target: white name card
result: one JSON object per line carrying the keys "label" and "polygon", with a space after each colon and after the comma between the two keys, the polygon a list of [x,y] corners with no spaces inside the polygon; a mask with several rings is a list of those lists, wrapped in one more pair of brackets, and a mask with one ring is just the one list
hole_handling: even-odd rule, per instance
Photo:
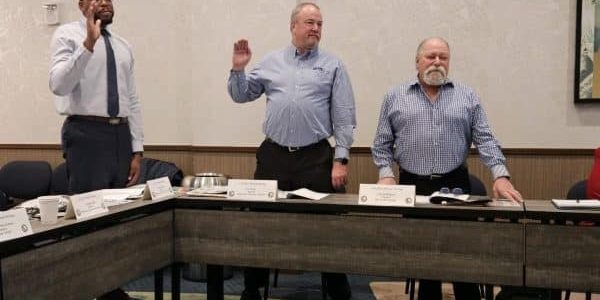
{"label": "white name card", "polygon": [[[76,219],[82,219],[91,217],[100,214],[108,212],[108,209],[104,202],[103,195],[102,191],[96,191],[70,196],[70,204],[71,208],[67,208],[65,218],[69,218],[73,213]],[[72,208],[72,212],[68,211]]]}
{"label": "white name card", "polygon": [[236,200],[257,201],[276,201],[277,197],[277,180],[250,180],[230,179],[228,182],[227,198]]}
{"label": "white name card", "polygon": [[363,205],[384,206],[401,206],[406,207],[415,205],[416,194],[414,185],[389,185],[367,184],[360,184],[359,189],[359,196],[358,203]]}
{"label": "white name card", "polygon": [[[175,198],[176,194],[173,189],[170,182],[169,178],[165,176],[157,179],[149,180],[146,183],[146,188],[148,191],[145,190],[143,200],[165,200]],[[148,198],[148,192],[151,195]]]}
{"label": "white name card", "polygon": [[0,212],[0,241],[5,241],[29,235],[33,233],[32,228],[27,215],[25,208],[19,208],[21,209],[16,209]]}

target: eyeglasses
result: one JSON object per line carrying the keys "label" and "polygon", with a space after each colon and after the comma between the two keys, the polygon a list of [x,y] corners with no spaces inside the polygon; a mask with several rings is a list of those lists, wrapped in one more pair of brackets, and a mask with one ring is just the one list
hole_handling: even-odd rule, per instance
{"label": "eyeglasses", "polygon": [[440,189],[440,193],[446,194],[450,194],[450,193],[455,195],[459,195],[464,194],[464,191],[460,188],[457,187],[450,190],[451,189],[447,187],[443,187]]}

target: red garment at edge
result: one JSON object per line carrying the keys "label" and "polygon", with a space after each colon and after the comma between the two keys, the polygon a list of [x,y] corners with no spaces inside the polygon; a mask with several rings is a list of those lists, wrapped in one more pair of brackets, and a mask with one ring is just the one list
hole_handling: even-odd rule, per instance
{"label": "red garment at edge", "polygon": [[600,199],[600,148],[595,149],[595,157],[593,166],[587,182],[587,199]]}

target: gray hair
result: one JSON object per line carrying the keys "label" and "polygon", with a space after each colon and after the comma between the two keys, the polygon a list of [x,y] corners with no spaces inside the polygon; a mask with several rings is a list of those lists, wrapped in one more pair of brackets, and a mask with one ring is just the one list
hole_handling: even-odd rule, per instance
{"label": "gray hair", "polygon": [[290,19],[290,23],[294,23],[297,16],[302,9],[306,6],[312,6],[316,8],[318,10],[320,10],[320,8],[317,4],[310,2],[301,2],[303,3],[299,3],[292,11]]}
{"label": "gray hair", "polygon": [[447,47],[450,52],[450,47],[448,43],[444,38],[438,37],[429,37],[420,42],[417,48],[416,54],[416,58],[418,58],[423,50],[424,49],[422,49],[425,43],[432,40],[437,40],[443,42]]}

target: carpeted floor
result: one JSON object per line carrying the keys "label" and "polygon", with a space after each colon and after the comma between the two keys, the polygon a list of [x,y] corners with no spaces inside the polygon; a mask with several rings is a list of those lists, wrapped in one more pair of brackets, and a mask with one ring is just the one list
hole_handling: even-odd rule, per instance
{"label": "carpeted floor", "polygon": [[[271,287],[269,299],[294,300],[322,300],[320,273],[312,272],[292,272],[280,271],[277,287]],[[408,300],[409,296],[405,292],[405,281],[395,278],[360,275],[348,275],[354,300]],[[153,276],[149,275],[126,284],[123,288],[133,297],[146,300],[153,300]],[[183,278],[181,282],[182,300],[201,300],[206,299],[206,284],[203,282],[187,280]],[[238,300],[243,288],[243,272],[239,269],[233,269],[233,277],[224,281],[225,300]],[[443,300],[454,300],[454,297],[451,284],[443,284]],[[164,273],[164,290],[167,292],[171,290],[170,270],[166,269]],[[570,300],[584,300],[586,296],[582,293],[571,293]],[[593,295],[591,300],[600,300],[600,295]],[[165,293],[164,300],[171,300],[169,293]],[[495,290],[496,294],[500,289],[496,286]],[[274,279],[271,275],[271,285]]]}
{"label": "carpeted floor", "polygon": [[[408,300],[409,298],[407,294],[405,294],[405,281],[374,281],[370,283],[371,290],[373,291],[374,297],[378,300]],[[446,283],[442,285],[443,300],[454,300],[452,285]],[[571,293],[569,300],[585,300],[585,293]],[[600,295],[592,295],[592,300],[600,300]],[[494,287],[494,294],[496,294],[500,291],[500,287]],[[563,291],[562,300],[566,296]],[[416,291],[415,293],[415,300],[416,298]]]}

